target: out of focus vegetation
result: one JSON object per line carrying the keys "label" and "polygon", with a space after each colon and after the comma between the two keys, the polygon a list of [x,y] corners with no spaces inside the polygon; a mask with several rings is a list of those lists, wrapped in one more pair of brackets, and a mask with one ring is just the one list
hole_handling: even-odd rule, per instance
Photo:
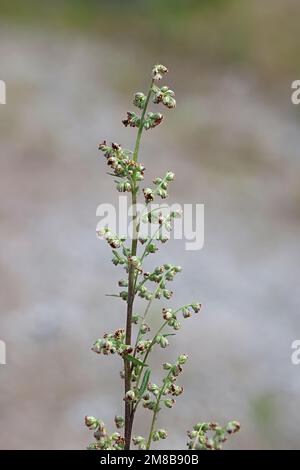
{"label": "out of focus vegetation", "polygon": [[258,76],[272,83],[284,79],[295,79],[300,69],[300,58],[298,47],[300,4],[298,0],[247,1],[243,0],[54,0],[50,2],[35,0],[20,1],[0,0],[1,20],[3,24],[16,23],[55,28],[74,29],[96,34],[116,40],[139,42],[143,48],[158,48],[164,54],[185,58],[191,58],[203,66],[246,65],[250,69],[255,68]]}

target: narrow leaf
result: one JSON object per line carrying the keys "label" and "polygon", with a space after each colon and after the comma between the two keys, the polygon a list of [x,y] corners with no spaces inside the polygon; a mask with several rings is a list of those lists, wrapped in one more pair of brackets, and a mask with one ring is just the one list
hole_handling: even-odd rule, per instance
{"label": "narrow leaf", "polygon": [[139,395],[142,396],[146,390],[148,385],[151,373],[151,369],[149,368],[147,368],[144,374],[141,386],[139,390]]}
{"label": "narrow leaf", "polygon": [[129,354],[127,354],[126,356],[126,360],[127,359],[135,365],[146,367],[150,367],[149,366],[135,357]]}

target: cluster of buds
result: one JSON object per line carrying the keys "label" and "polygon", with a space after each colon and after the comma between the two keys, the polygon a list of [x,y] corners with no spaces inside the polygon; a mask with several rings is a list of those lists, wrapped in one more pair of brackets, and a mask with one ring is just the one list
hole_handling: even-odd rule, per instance
{"label": "cluster of buds", "polygon": [[128,126],[133,127],[139,127],[141,121],[139,117],[136,113],[132,112],[127,112],[127,118],[123,120],[122,121],[122,122],[126,128]]}
{"label": "cluster of buds", "polygon": [[[148,112],[145,117],[142,124],[144,129],[147,130],[151,129],[157,126],[161,123],[163,119],[163,114],[159,113]],[[122,121],[125,127],[140,127],[141,123],[141,118],[134,112],[127,112],[127,118],[123,120]]]}
{"label": "cluster of buds", "polygon": [[139,450],[146,450],[146,439],[141,436],[136,436],[132,438],[132,440],[133,444],[138,447]]}
{"label": "cluster of buds", "polygon": [[163,115],[160,113],[158,113],[148,112],[144,120],[143,125],[144,129],[147,130],[154,128],[160,124],[162,124],[161,123],[163,119]]}
{"label": "cluster of buds", "polygon": [[101,338],[96,340],[93,345],[92,350],[98,354],[108,355],[116,353],[123,357],[124,355],[132,353],[133,349],[131,346],[124,343],[125,339],[125,333],[124,329],[117,329],[114,333],[110,334],[106,334]]}
{"label": "cluster of buds", "polygon": [[162,79],[164,75],[168,73],[168,69],[164,65],[158,64],[154,66],[152,70],[152,78],[157,81]]}
{"label": "cluster of buds", "polygon": [[173,309],[169,308],[163,308],[162,311],[162,315],[164,320],[167,322],[168,326],[172,327],[175,331],[179,330],[181,326],[180,322],[177,320],[177,316],[175,311]]}
{"label": "cluster of buds", "polygon": [[95,442],[90,444],[87,449],[92,450],[124,450],[125,440],[118,432],[115,432],[110,435],[107,431],[104,422],[92,416],[85,416],[85,424],[89,429],[94,431]]}
{"label": "cluster of buds", "polygon": [[[173,181],[175,177],[174,173],[169,171],[168,171],[164,177],[162,178],[157,177],[153,181],[156,187],[155,189],[147,188],[143,189],[146,204],[150,204],[149,203],[154,201],[155,196],[159,196],[163,199],[167,198],[168,194],[167,191],[169,183]],[[180,214],[176,213],[172,213],[172,217],[174,218],[180,216]],[[147,221],[151,222],[154,220],[149,220],[149,216]]]}
{"label": "cluster of buds", "polygon": [[151,300],[153,295],[145,286],[141,285],[137,287],[137,290],[138,296],[142,298],[147,300],[147,301]]}
{"label": "cluster of buds", "polygon": [[166,285],[164,281],[164,280],[171,281],[173,280],[176,274],[182,271],[182,270],[181,266],[172,265],[168,263],[165,264],[160,266],[156,267],[152,273],[146,272],[144,272],[144,278],[145,278],[150,281],[154,282],[160,285],[160,287],[164,289]]}
{"label": "cluster of buds", "polygon": [[117,184],[117,191],[122,192],[131,191],[131,186],[130,179],[133,175],[138,182],[144,179],[145,167],[141,163],[135,162],[132,158],[132,152],[128,150],[124,149],[117,143],[113,143],[109,147],[105,141],[99,144],[99,148],[104,154],[107,159],[107,164],[111,167],[113,171],[113,175],[122,178],[126,178],[126,180],[122,181]]}
{"label": "cluster of buds", "polygon": [[151,436],[153,441],[158,441],[162,439],[166,439],[168,435],[167,436],[167,431],[164,429],[160,429],[156,431],[153,431],[152,436]]}
{"label": "cluster of buds", "polygon": [[143,353],[147,351],[151,345],[151,340],[139,340],[136,346],[136,351],[139,353]]}
{"label": "cluster of buds", "polygon": [[98,237],[106,240],[110,247],[114,249],[117,249],[121,247],[125,240],[125,238],[119,237],[112,232],[108,227],[104,227],[96,232]]}
{"label": "cluster of buds", "polygon": [[169,87],[168,86],[164,86],[160,88],[156,86],[153,86],[153,91],[154,95],[153,102],[157,104],[160,103],[164,104],[164,105],[170,109],[175,108],[176,106],[175,94],[173,90],[169,89]]}
{"label": "cluster of buds", "polygon": [[230,421],[227,425],[223,427],[218,424],[214,422],[203,423],[199,423],[194,426],[192,431],[188,431],[189,440],[187,444],[189,449],[198,450],[222,450],[223,443],[227,441],[228,435],[238,432],[240,428],[240,424],[236,421]]}
{"label": "cluster of buds", "polygon": [[181,312],[183,316],[183,318],[188,318],[192,316],[192,312],[198,313],[199,312],[201,308],[201,304],[199,303],[194,303],[186,306],[182,307]]}

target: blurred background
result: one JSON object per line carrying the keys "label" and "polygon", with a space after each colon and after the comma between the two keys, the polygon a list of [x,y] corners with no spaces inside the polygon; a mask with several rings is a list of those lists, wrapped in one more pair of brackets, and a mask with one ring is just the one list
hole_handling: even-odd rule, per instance
{"label": "blurred background", "polygon": [[[104,294],[114,291],[123,271],[110,264],[110,249],[95,237],[97,204],[118,200],[102,158],[97,151],[99,141],[108,138],[132,149],[136,131],[121,126],[127,110],[132,110],[132,93],[146,90],[152,65],[158,62],[169,66],[167,84],[177,92],[177,110],[164,112],[166,119],[162,126],[144,135],[141,159],[148,169],[148,181],[170,169],[178,176],[170,191],[170,202],[205,203],[205,247],[199,252],[184,251],[184,241],[171,241],[152,263],[170,261],[183,266],[183,271],[174,282],[174,306],[199,299],[204,309],[185,323],[164,354],[164,360],[173,360],[179,352],[191,356],[181,380],[186,390],[172,411],[165,410],[158,421],[169,430],[169,438],[160,447],[185,449],[187,431],[197,421],[238,419],[242,424],[241,433],[233,438],[227,448],[244,449],[300,448],[300,367],[291,364],[291,342],[300,336],[299,306],[300,164],[300,108],[291,104],[291,82],[300,78],[299,29],[300,3],[296,0],[249,1],[233,0],[142,0],[0,1],[0,78],[7,83],[7,104],[0,106],[1,177],[0,192],[1,241],[0,268],[0,338],[7,343],[7,365],[0,366],[0,449],[82,449],[93,439],[82,423],[85,413],[101,417],[111,429],[115,413],[122,414],[122,395],[116,358],[97,356],[89,350],[95,338],[124,324],[125,304]],[[145,419],[138,414],[135,433],[145,432]],[[152,323],[158,321],[161,306],[158,302],[152,310]],[[151,363],[158,372],[162,359],[156,352]]]}

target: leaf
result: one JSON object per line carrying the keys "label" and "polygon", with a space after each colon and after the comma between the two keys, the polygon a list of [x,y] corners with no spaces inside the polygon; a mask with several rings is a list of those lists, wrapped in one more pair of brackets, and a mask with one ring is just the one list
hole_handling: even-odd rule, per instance
{"label": "leaf", "polygon": [[174,333],[167,333],[169,334],[165,334],[161,335],[164,337],[173,336],[177,335]]}
{"label": "leaf", "polygon": [[143,378],[140,389],[139,390],[139,395],[142,396],[146,390],[148,385],[151,373],[151,369],[149,367],[145,372]]}
{"label": "leaf", "polygon": [[127,359],[135,365],[146,367],[150,367],[149,366],[135,357],[129,354],[127,354],[126,356],[126,360]]}

